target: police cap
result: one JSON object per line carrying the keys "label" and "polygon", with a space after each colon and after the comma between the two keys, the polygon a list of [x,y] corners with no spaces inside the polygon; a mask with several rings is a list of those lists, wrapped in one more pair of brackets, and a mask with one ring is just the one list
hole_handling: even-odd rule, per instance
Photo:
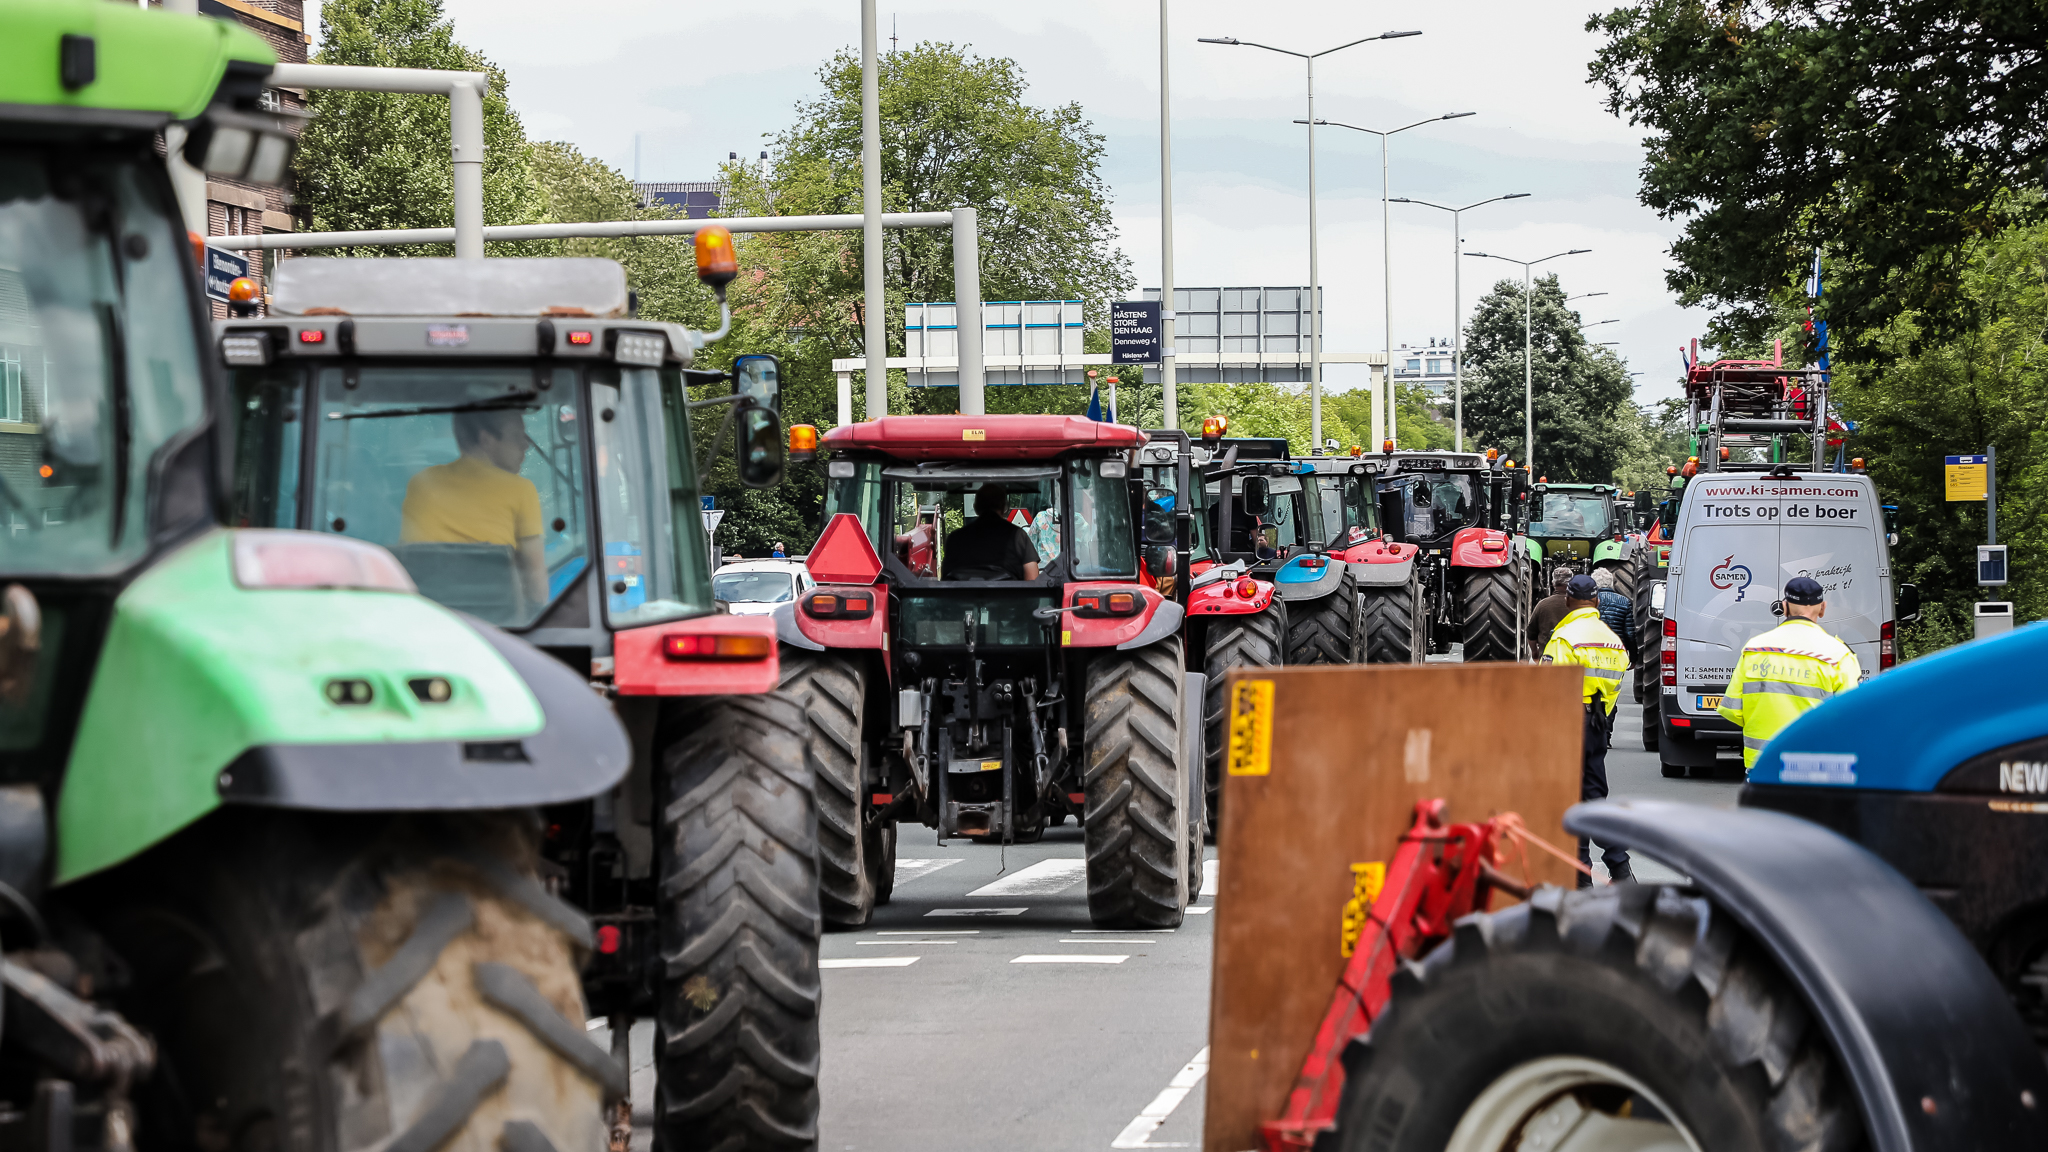
{"label": "police cap", "polygon": [[1817,581],[1809,577],[1799,576],[1791,580],[1785,585],[1783,599],[1788,603],[1808,606],[1821,604],[1824,599],[1824,589]]}

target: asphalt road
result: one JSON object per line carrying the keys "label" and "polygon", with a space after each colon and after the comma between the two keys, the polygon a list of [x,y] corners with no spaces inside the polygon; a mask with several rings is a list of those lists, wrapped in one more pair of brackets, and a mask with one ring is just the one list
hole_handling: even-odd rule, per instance
{"label": "asphalt road", "polygon": [[[821,1152],[954,1152],[959,1149],[1072,1150],[1198,1146],[1201,1131],[1212,924],[1204,896],[1181,928],[1170,932],[1105,932],[1092,929],[1086,912],[1080,831],[1072,825],[1048,831],[1041,844],[1004,850],[960,842],[937,847],[929,830],[904,826],[894,898],[864,930],[831,933],[824,939]],[[1624,697],[1608,762],[1612,795],[1734,806],[1738,780],[1663,779],[1656,755],[1640,748],[1641,709]],[[651,1021],[634,1028],[634,1096],[641,1110],[651,1098]],[[1639,880],[1677,880],[1678,874],[1636,854]],[[634,1149],[645,1149],[647,1113],[642,1111]]]}

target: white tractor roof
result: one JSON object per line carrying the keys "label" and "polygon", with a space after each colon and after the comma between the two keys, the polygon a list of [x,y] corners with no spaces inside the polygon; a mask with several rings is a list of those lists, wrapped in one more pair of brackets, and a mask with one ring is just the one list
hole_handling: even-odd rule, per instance
{"label": "white tractor roof", "polygon": [[339,314],[355,316],[581,316],[618,319],[628,314],[629,296],[624,269],[613,260],[598,258],[495,258],[472,260],[449,258],[339,258],[303,257],[279,262],[274,275],[269,309],[282,315]]}

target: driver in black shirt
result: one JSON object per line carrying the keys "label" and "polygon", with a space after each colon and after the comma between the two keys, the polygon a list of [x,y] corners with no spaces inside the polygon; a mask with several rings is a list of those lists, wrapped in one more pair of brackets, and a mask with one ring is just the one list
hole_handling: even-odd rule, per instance
{"label": "driver in black shirt", "polygon": [[973,498],[975,519],[946,537],[941,580],[1036,580],[1039,575],[1038,553],[1025,530],[1006,519],[1007,501],[1004,493],[991,485],[977,490]]}

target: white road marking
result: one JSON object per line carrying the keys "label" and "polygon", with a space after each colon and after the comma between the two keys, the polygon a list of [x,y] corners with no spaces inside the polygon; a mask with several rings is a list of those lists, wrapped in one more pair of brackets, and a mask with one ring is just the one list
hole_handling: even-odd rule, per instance
{"label": "white road marking", "polygon": [[1203,895],[1213,898],[1217,891],[1219,861],[1214,859],[1204,860],[1202,867],[1202,891]]}
{"label": "white road marking", "polygon": [[1208,1071],[1209,1049],[1205,1046],[1190,1062],[1177,1072],[1170,1082],[1125,1128],[1112,1142],[1111,1149],[1189,1147],[1187,1142],[1153,1143],[1149,1139],[1186,1097],[1201,1081]]}
{"label": "white road marking", "polygon": [[938,936],[971,935],[980,934],[980,930],[950,930],[930,929],[928,930],[881,930],[876,934],[887,936]]}
{"label": "white road marking", "polygon": [[1094,945],[1107,944],[1149,944],[1155,938],[1116,938],[1094,937],[1075,937],[1071,938],[1061,938],[1059,942],[1064,943]]}
{"label": "white road marking", "polygon": [[1192,915],[1205,915],[1211,913],[1213,909],[1213,905],[1205,905],[1199,906],[1191,905],[1185,909],[1186,913]]}
{"label": "white road marking", "polygon": [[967,897],[1009,897],[1048,896],[1062,892],[1082,882],[1085,878],[1086,861],[1082,859],[1045,859],[967,893]]}
{"label": "white road marking", "polygon": [[936,909],[926,912],[926,917],[976,917],[1021,915],[1029,909],[1021,907],[1017,908],[970,908]]}
{"label": "white road marking", "polygon": [[1080,954],[1035,954],[1018,956],[1010,962],[1014,964],[1120,964],[1130,958],[1126,955]]}
{"label": "white road marking", "polygon": [[821,969],[906,967],[915,963],[920,957],[914,956],[865,957],[834,959],[820,959],[819,964]]}
{"label": "white road marking", "polygon": [[1077,934],[1130,934],[1145,933],[1166,934],[1174,932],[1173,928],[1153,929],[1119,929],[1079,928],[1070,930]]}
{"label": "white road marking", "polygon": [[901,939],[885,941],[862,941],[856,942],[856,946],[880,946],[889,947],[919,945],[956,945],[961,941],[946,939]]}
{"label": "white road marking", "polygon": [[905,859],[899,858],[896,865],[894,882],[899,885],[961,862],[964,858],[920,859]]}

